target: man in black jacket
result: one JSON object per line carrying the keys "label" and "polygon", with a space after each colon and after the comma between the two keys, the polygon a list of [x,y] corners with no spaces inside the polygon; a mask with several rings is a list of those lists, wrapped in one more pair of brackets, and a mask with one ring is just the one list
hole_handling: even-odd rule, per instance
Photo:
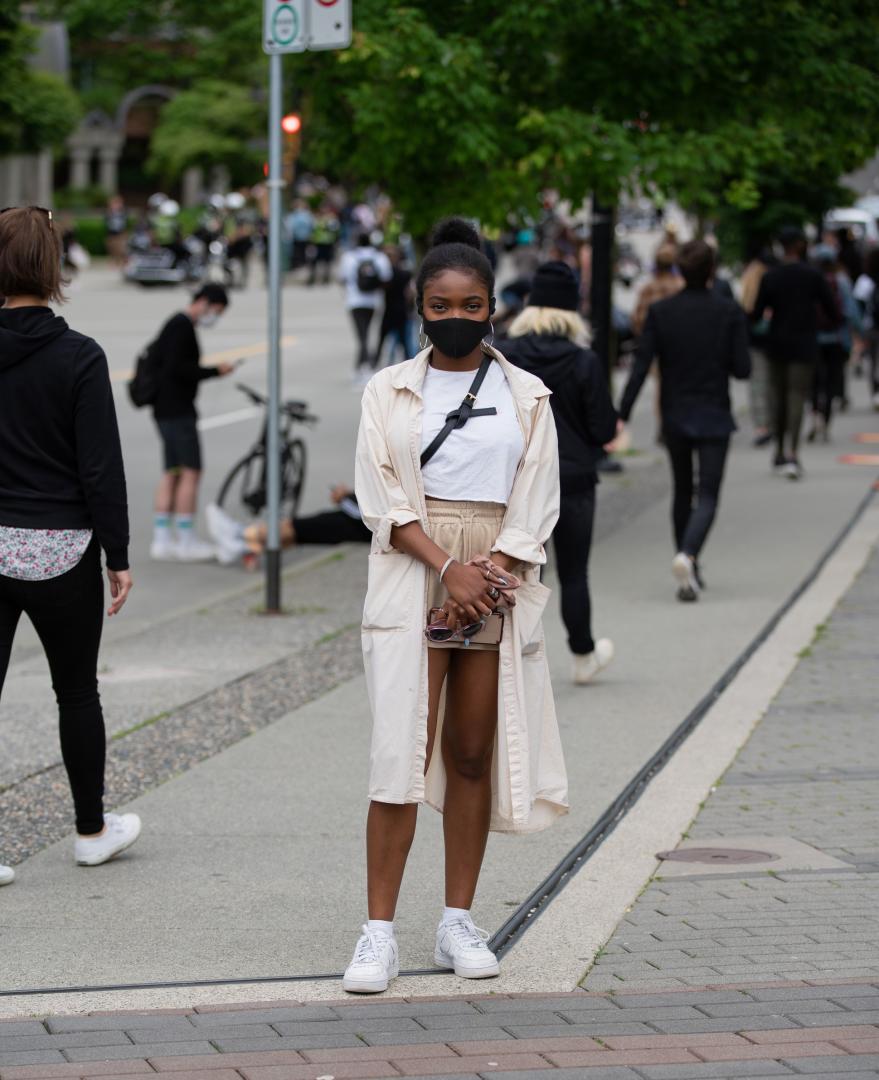
{"label": "man in black jacket", "polygon": [[613,657],[614,647],[610,638],[592,639],[591,604],[588,583],[588,565],[595,509],[596,467],[603,446],[613,439],[618,423],[600,361],[595,353],[584,347],[585,328],[577,312],[580,291],[573,271],[563,262],[549,262],[537,268],[527,306],[511,325],[509,338],[500,344],[500,350],[512,363],[538,376],[552,392],[550,402],[557,429],[560,461],[561,500],[559,520],[552,535],[561,590],[562,614],[574,660],[573,679],[576,684],[587,684]]}
{"label": "man in black jacket", "polygon": [[[228,306],[228,295],[222,286],[210,283],[200,288],[187,308],[171,317],[165,324],[153,345],[159,364],[159,386],[153,410],[163,447],[164,472],[155,496],[154,531],[150,554],[153,559],[166,560],[201,561],[215,557],[215,549],[195,536],[194,523],[202,465],[195,401],[200,383],[206,379],[227,375],[234,370],[234,365],[227,363],[211,366],[200,366],[201,351],[195,330],[196,325],[212,326]],[[171,526],[172,513],[177,538],[172,535]]]}
{"label": "man in black jacket", "polygon": [[[660,378],[660,407],[663,434],[673,474],[673,520],[676,551],[672,569],[678,584],[678,600],[698,600],[701,586],[697,560],[715,517],[730,437],[736,427],[731,410],[728,382],[730,375],[744,380],[750,373],[747,326],[743,310],[733,301],[719,297],[708,288],[714,272],[714,253],[708,244],[696,239],[681,247],[678,264],[686,285],[681,293],[651,305],[619,411],[623,421],[627,421],[654,358],[658,359]],[[694,456],[698,461],[698,487],[694,506]]]}
{"label": "man in black jacket", "polygon": [[773,464],[776,470],[794,481],[802,477],[802,469],[798,457],[798,448],[805,402],[811,397],[818,355],[818,308],[823,309],[829,327],[838,327],[842,321],[842,313],[824,276],[805,261],[807,245],[805,236],[799,228],[782,230],[781,239],[784,255],[782,263],[766,272],[761,281],[751,319],[755,324],[760,322],[767,310],[771,311],[766,347],[770,364],[770,395],[776,451]]}

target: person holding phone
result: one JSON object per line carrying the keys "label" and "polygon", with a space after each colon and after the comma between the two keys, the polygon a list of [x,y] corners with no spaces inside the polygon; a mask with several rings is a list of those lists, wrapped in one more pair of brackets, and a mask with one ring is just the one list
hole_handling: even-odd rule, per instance
{"label": "person holding phone", "polygon": [[228,294],[221,285],[209,283],[199,287],[188,307],[167,320],[153,346],[159,361],[158,392],[152,409],[162,444],[164,472],[154,497],[154,525],[150,556],[153,560],[207,561],[216,556],[214,547],[198,538],[194,527],[202,468],[202,455],[198,429],[198,415],[195,404],[200,384],[205,380],[231,374],[237,365],[222,363],[215,366],[203,366],[200,362],[201,351],[196,331],[196,326],[212,327],[229,306]]}
{"label": "person holding phone", "polygon": [[[120,612],[133,586],[128,561],[129,532],[125,476],[110,377],[105,353],[94,340],[70,328],[48,305],[62,299],[61,238],[50,211],[36,206],[0,211],[0,409],[0,691],[6,675],[17,625],[25,613],[37,631],[48,661],[59,711],[61,751],[72,792],[76,820],[75,861],[88,867],[104,863],[135,843],[142,827],[137,814],[105,814],[103,804],[106,737],[96,678],[104,601],[100,553],[104,551],[111,596],[107,614],[112,617]],[[0,866],[0,886],[14,880],[12,868]]]}
{"label": "person holding phone", "polygon": [[521,834],[545,828],[567,810],[567,783],[540,622],[549,592],[538,580],[547,542],[559,513],[558,449],[548,390],[537,377],[511,365],[491,344],[495,277],[472,226],[457,218],[439,225],[415,282],[425,347],[415,358],[377,373],[365,388],[356,455],[355,488],[363,518],[373,534],[362,623],[363,652],[373,724],[366,845],[368,918],[342,982],[346,992],[380,993],[400,971],[394,926],[395,910],[420,803],[427,803],[444,813],[445,899],[434,943],[434,961],[462,977],[480,979],[499,975],[499,964],[470,915],[490,829]]}

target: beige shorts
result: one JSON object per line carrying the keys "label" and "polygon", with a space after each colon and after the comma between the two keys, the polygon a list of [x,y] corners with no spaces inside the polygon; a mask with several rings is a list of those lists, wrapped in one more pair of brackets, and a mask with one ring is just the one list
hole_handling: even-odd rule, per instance
{"label": "beige shorts", "polygon": [[[428,534],[437,545],[461,563],[465,563],[477,555],[488,555],[500,532],[506,507],[497,503],[442,500],[428,497],[426,501],[428,516]],[[447,591],[436,575],[431,575],[428,597],[428,609],[442,606],[448,596]],[[491,651],[499,651],[497,645],[473,644],[467,648]]]}

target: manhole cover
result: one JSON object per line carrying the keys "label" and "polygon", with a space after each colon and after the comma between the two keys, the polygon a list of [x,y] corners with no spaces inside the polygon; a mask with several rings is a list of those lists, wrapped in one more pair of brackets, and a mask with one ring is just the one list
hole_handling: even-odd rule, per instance
{"label": "manhole cover", "polygon": [[656,857],[661,860],[685,862],[726,864],[734,864],[775,861],[781,857],[773,853],[756,850],[721,848],[696,848],[692,847],[656,853]]}

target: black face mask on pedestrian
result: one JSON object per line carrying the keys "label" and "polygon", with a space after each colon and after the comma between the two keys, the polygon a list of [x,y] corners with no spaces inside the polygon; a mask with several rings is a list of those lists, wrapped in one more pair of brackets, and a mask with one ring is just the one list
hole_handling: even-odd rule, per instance
{"label": "black face mask on pedestrian", "polygon": [[491,319],[479,320],[455,317],[434,320],[424,320],[423,326],[424,333],[432,343],[443,355],[456,359],[467,357],[491,331]]}

